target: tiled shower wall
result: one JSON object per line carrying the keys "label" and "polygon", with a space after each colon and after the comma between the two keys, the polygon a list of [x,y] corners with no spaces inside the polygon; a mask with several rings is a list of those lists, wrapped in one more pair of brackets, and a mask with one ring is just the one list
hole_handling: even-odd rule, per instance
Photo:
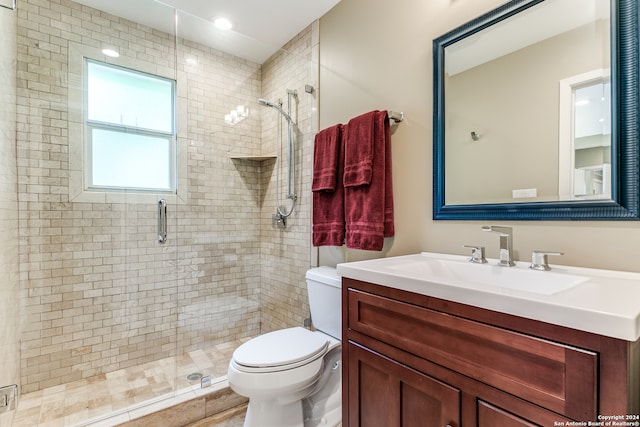
{"label": "tiled shower wall", "polygon": [[[1,237],[0,252],[0,311],[0,361],[0,387],[19,383],[19,355],[20,325],[19,296],[18,265],[18,234],[17,199],[16,188],[17,184],[15,146],[15,107],[16,91],[15,86],[17,53],[15,48],[16,36],[16,12],[0,7],[0,79],[0,201],[0,233]],[[0,415],[0,425],[10,425],[11,411]]]}
{"label": "tiled shower wall", "polygon": [[[129,195],[126,202],[75,202],[69,190],[69,112],[68,42],[98,48],[105,41],[119,48],[121,54],[140,61],[157,61],[167,68],[173,67],[174,37],[66,0],[22,0],[18,16],[18,164],[20,224],[20,272],[25,308],[21,355],[23,393],[259,333],[261,290],[267,289],[264,308],[276,307],[272,299],[283,299],[291,313],[277,321],[295,323],[306,316],[302,292],[304,270],[309,266],[308,197],[303,198],[295,226],[283,232],[271,230],[271,213],[265,213],[272,185],[269,175],[275,173],[274,162],[232,161],[230,155],[263,153],[261,121],[269,118],[254,101],[263,95],[262,84],[283,95],[286,89],[274,75],[263,83],[261,66],[185,40],[178,40],[177,69],[180,118],[179,145],[187,166],[180,176],[186,187],[180,202],[169,205],[169,244],[162,246],[156,242],[156,203],[142,203],[136,194]],[[250,118],[233,127],[224,124],[224,115],[239,104],[251,107]],[[308,80],[297,73],[312,70],[308,63],[301,67],[281,66],[281,72],[296,74],[293,82]],[[309,61],[290,54],[272,58],[269,67],[276,67],[280,61]],[[297,283],[288,296],[282,279]],[[306,55],[309,41],[295,41],[293,48],[301,44]],[[301,136],[309,145],[308,129]],[[311,31],[305,30],[303,38],[311,38]],[[268,277],[261,287],[261,273]]]}
{"label": "tiled shower wall", "polygon": [[[292,109],[299,130],[297,134],[296,167],[297,184],[295,188],[298,197],[295,211],[287,220],[287,228],[277,229],[270,226],[271,216],[276,213],[277,203],[290,207],[290,201],[285,198],[287,190],[286,161],[286,146],[278,147],[278,130],[273,111],[263,118],[262,137],[264,149],[270,152],[277,152],[281,161],[281,167],[276,167],[264,174],[265,200],[261,217],[263,223],[261,244],[262,260],[262,333],[293,326],[302,326],[305,318],[309,316],[308,302],[304,272],[310,267],[311,249],[311,191],[314,136],[317,130],[318,62],[314,55],[318,50],[318,23],[308,27],[283,47],[285,52],[294,52],[298,55],[288,55],[282,52],[274,56],[262,66],[263,94],[272,101],[282,98],[285,110],[287,106],[286,89],[295,89],[298,93],[298,101]],[[276,202],[276,184],[280,182],[280,199]],[[286,141],[286,126],[283,120],[282,141]],[[305,84],[313,89],[312,93],[305,92]]]}

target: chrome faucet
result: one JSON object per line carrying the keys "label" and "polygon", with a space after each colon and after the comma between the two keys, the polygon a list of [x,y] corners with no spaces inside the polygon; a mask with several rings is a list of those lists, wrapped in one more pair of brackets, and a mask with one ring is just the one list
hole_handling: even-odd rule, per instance
{"label": "chrome faucet", "polygon": [[511,227],[497,226],[483,226],[481,230],[491,232],[496,232],[500,234],[500,242],[499,261],[498,265],[506,267],[510,267],[515,265],[513,260],[512,249],[512,245],[513,235]]}

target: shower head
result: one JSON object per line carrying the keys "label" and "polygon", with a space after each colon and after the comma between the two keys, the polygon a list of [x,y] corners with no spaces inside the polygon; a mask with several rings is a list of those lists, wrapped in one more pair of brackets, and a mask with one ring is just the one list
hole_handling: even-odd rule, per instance
{"label": "shower head", "polygon": [[276,109],[279,112],[291,123],[293,123],[292,119],[289,114],[284,111],[281,106],[273,103],[262,98],[259,98],[257,101],[258,104]]}
{"label": "shower head", "polygon": [[262,98],[257,99],[257,103],[263,106],[273,107],[274,108],[279,108],[276,106],[277,105]]}

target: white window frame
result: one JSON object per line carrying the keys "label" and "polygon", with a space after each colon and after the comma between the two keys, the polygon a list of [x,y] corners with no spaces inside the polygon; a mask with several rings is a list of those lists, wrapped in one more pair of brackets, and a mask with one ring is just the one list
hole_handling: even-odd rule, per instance
{"label": "white window frame", "polygon": [[[87,190],[147,192],[170,194],[176,192],[176,144],[175,117],[176,113],[175,102],[175,92],[176,84],[175,80],[136,70],[84,57],[84,75],[88,77],[88,68],[90,63],[121,70],[128,73],[141,75],[146,77],[165,81],[171,83],[171,132],[165,132],[105,122],[89,120],[88,113],[89,87],[87,78],[84,79],[84,93],[85,135],[84,139],[85,165],[85,181]],[[92,129],[100,129],[114,132],[148,136],[165,139],[169,142],[169,163],[168,167],[169,188],[149,188],[129,186],[108,186],[93,184]]]}
{"label": "white window frame", "polygon": [[[68,70],[68,127],[69,157],[69,201],[89,203],[130,203],[137,204],[156,203],[159,193],[168,203],[183,204],[188,203],[188,181],[187,170],[188,156],[187,127],[186,73],[182,71],[177,72],[171,67],[165,67],[138,59],[130,59],[124,56],[117,58],[106,58],[99,48],[69,41]],[[174,163],[173,180],[175,187],[173,192],[124,190],[116,191],[108,191],[102,188],[88,188],[85,168],[87,152],[85,148],[85,69],[85,58],[110,64],[175,81],[174,92],[174,147],[176,154]]]}

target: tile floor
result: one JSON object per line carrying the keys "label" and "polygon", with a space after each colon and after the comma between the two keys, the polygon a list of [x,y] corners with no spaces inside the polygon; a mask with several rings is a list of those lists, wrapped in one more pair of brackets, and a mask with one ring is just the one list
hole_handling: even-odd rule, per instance
{"label": "tile floor", "polygon": [[[208,349],[194,351],[184,355],[170,358],[38,391],[21,396],[12,427],[72,427],[96,425],[116,425],[129,420],[129,414],[136,410],[143,410],[148,402],[161,407],[165,398],[172,397],[174,401],[189,400],[189,393],[201,394],[208,389],[200,389],[198,381],[190,381],[186,378],[189,373],[198,372],[211,376],[213,385],[225,380],[228,362],[234,349],[249,338],[217,345]],[[111,423],[104,418],[111,418]]]}

